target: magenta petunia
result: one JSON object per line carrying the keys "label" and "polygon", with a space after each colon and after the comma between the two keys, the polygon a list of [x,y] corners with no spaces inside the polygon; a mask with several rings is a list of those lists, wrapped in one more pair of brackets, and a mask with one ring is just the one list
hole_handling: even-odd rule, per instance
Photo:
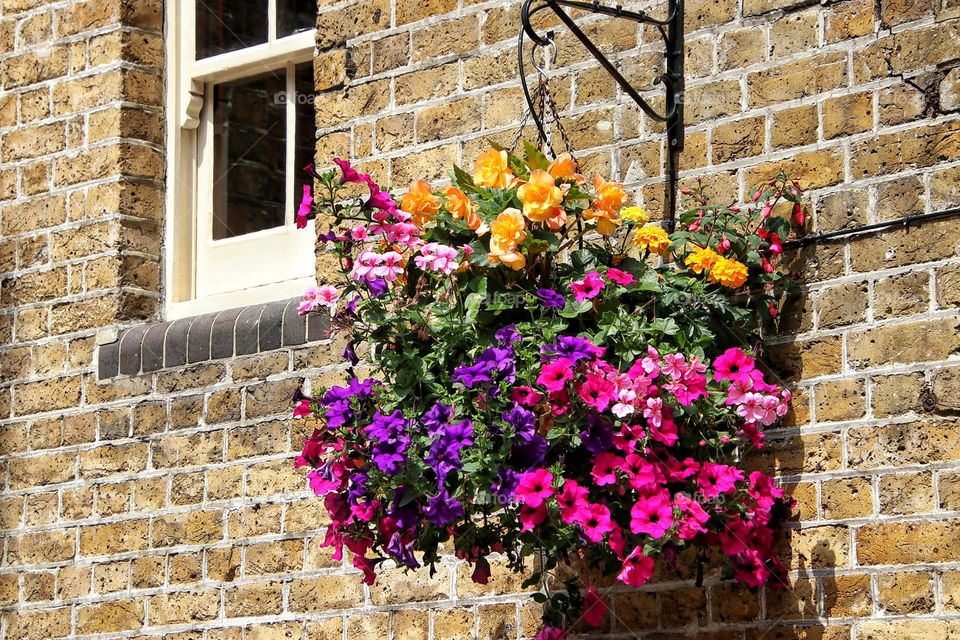
{"label": "magenta petunia", "polygon": [[598,272],[594,271],[589,273],[583,279],[573,282],[570,286],[578,303],[590,299],[595,298],[605,288],[605,284]]}
{"label": "magenta petunia", "polygon": [[722,354],[714,360],[713,365],[715,371],[714,376],[717,381],[725,380],[736,381],[747,381],[755,367],[755,363],[754,359],[750,357],[740,349],[735,347],[728,349]]}
{"label": "magenta petunia", "polygon": [[555,361],[542,366],[540,374],[537,379],[537,384],[542,385],[548,392],[555,393],[562,391],[567,381],[573,379],[573,371],[572,364],[567,358],[560,358]]}
{"label": "magenta petunia", "polygon": [[544,502],[555,494],[555,490],[552,484],[553,480],[553,475],[546,469],[541,468],[524,473],[521,477],[516,490],[516,498],[524,505],[528,507],[535,508],[541,506]]}
{"label": "magenta petunia", "polygon": [[655,539],[661,538],[672,527],[674,520],[674,515],[672,502],[668,493],[662,491],[648,497],[639,499],[631,509],[631,520],[630,529],[634,534],[644,533]]}

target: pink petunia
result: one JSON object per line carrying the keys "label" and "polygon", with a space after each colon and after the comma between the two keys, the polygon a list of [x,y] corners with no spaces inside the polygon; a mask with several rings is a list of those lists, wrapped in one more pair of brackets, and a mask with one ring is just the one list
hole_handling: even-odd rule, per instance
{"label": "pink petunia", "polygon": [[583,279],[573,282],[570,286],[578,303],[589,299],[595,298],[605,288],[605,284],[600,276],[599,272],[594,271],[587,274]]}
{"label": "pink petunia", "polygon": [[612,282],[619,284],[623,286],[628,286],[634,282],[635,282],[635,277],[631,274],[615,268],[609,268],[606,274],[607,279]]}
{"label": "pink petunia", "polygon": [[589,504],[585,509],[581,509],[575,522],[581,526],[584,536],[593,543],[598,543],[602,541],[604,536],[616,527],[611,520],[609,508],[601,504]]}
{"label": "pink petunia", "polygon": [[607,605],[597,590],[595,586],[591,585],[587,589],[584,598],[584,604],[582,616],[585,623],[594,628],[598,627],[601,623],[604,616],[608,609]]}
{"label": "pink petunia", "polygon": [[588,373],[585,380],[577,389],[579,397],[589,406],[599,412],[604,411],[616,397],[616,389],[613,383],[605,378],[592,373]]}
{"label": "pink petunia", "polygon": [[647,460],[643,456],[636,454],[631,454],[626,457],[622,468],[628,477],[632,488],[642,495],[649,496],[659,492],[666,479],[659,466]]}
{"label": "pink petunia", "polygon": [[630,529],[634,534],[645,533],[655,539],[662,537],[670,528],[674,521],[673,507],[668,492],[659,492],[651,496],[638,500],[631,509],[631,518]]}
{"label": "pink petunia", "polygon": [[544,502],[555,494],[555,490],[552,485],[553,475],[546,469],[542,468],[527,472],[522,475],[516,490],[516,498],[524,505],[533,508],[540,507]]}
{"label": "pink petunia", "polygon": [[526,385],[511,388],[511,400],[529,408],[537,405],[545,399],[543,395],[537,392],[532,388]]}
{"label": "pink petunia", "polygon": [[744,381],[748,379],[754,369],[755,363],[754,359],[750,357],[742,350],[734,347],[728,349],[714,361],[713,366],[715,371],[714,376],[716,381],[727,380],[737,380]]}
{"label": "pink petunia", "polygon": [[697,477],[698,488],[701,494],[707,499],[713,499],[722,494],[733,493],[736,489],[736,483],[743,480],[743,472],[734,467],[716,463],[704,462]]}
{"label": "pink petunia", "polygon": [[553,362],[543,365],[541,372],[537,379],[537,383],[545,388],[552,393],[556,393],[563,390],[567,381],[573,378],[573,370],[571,361],[566,358],[560,358]]}
{"label": "pink petunia", "polygon": [[332,162],[339,167],[342,173],[340,181],[342,184],[350,182],[363,182],[370,177],[360,173],[355,169],[352,166],[349,161],[334,157]]}
{"label": "pink petunia", "polygon": [[677,494],[674,503],[680,511],[680,516],[677,529],[678,537],[682,540],[691,540],[699,534],[707,532],[706,525],[710,518],[709,515],[697,501],[683,494]]}
{"label": "pink petunia", "polygon": [[521,532],[531,531],[545,520],[547,513],[546,507],[542,504],[536,507],[531,507],[527,505],[521,505],[520,512],[520,518],[522,525]]}
{"label": "pink petunia", "polygon": [[580,512],[588,507],[588,490],[580,485],[575,481],[571,479],[566,479],[560,492],[557,496],[557,501],[561,511],[561,518],[565,523],[569,524],[573,522],[577,519]]}
{"label": "pink petunia", "polygon": [[629,586],[638,587],[642,586],[652,577],[654,568],[654,559],[644,554],[642,547],[636,547],[631,553],[623,562],[622,569],[617,578],[620,582]]}
{"label": "pink petunia", "polygon": [[591,474],[598,486],[612,485],[617,482],[616,472],[622,465],[625,459],[607,452],[603,452],[598,455],[595,461]]}
{"label": "pink petunia", "polygon": [[311,404],[311,400],[307,398],[300,401],[293,411],[293,418],[304,417],[309,417],[312,413]]}
{"label": "pink petunia", "polygon": [[549,626],[548,625],[542,627],[534,639],[535,640],[565,640],[567,637],[567,631],[561,628]]}
{"label": "pink petunia", "polygon": [[303,186],[303,192],[302,197],[296,216],[296,226],[299,230],[307,226],[309,220],[309,216],[312,210],[313,199],[311,193],[311,187],[308,183]]}

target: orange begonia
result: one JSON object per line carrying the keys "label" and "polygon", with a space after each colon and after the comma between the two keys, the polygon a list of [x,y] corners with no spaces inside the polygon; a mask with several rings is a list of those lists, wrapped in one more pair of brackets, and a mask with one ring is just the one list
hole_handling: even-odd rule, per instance
{"label": "orange begonia", "polygon": [[584,211],[584,217],[596,220],[597,231],[605,236],[614,233],[619,222],[618,215],[620,210],[627,201],[628,197],[623,188],[622,184],[604,180],[601,176],[596,175],[594,181],[596,197],[591,203],[591,208]]}
{"label": "orange begonia", "polygon": [[555,184],[555,179],[548,173],[540,168],[531,172],[528,182],[519,187],[517,194],[518,198],[523,204],[523,214],[533,222],[544,222],[558,214],[558,210],[563,199],[563,193]]}
{"label": "orange begonia", "polygon": [[401,199],[401,209],[413,217],[413,223],[422,229],[434,219],[440,208],[440,199],[432,193],[429,183],[423,180],[416,180],[410,183],[408,190]]}
{"label": "orange begonia", "polygon": [[507,151],[499,151],[492,148],[478,155],[474,165],[473,181],[477,186],[493,188],[505,188],[514,177],[509,168]]}
{"label": "orange begonia", "polygon": [[570,153],[564,152],[551,162],[548,169],[549,174],[555,179],[572,180],[578,184],[584,182],[584,177],[578,173],[579,167],[577,163],[573,158]]}
{"label": "orange begonia", "polygon": [[501,263],[515,270],[520,270],[526,265],[525,256],[519,251],[518,247],[526,238],[523,214],[515,208],[509,208],[502,211],[490,226],[491,237],[488,258],[491,263]]}
{"label": "orange begonia", "polygon": [[485,227],[481,219],[477,213],[477,205],[460,189],[450,185],[445,191],[446,203],[446,208],[455,219],[463,219],[470,230],[475,231],[480,234],[486,231]]}

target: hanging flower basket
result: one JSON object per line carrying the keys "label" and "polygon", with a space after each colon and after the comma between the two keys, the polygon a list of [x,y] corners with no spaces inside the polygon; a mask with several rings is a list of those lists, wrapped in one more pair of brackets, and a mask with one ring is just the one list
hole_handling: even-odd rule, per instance
{"label": "hanging flower basket", "polygon": [[[342,273],[336,282],[306,291],[300,312],[332,313],[335,325],[352,335],[343,355],[352,365],[344,384],[299,397],[295,416],[317,416],[323,424],[307,441],[295,464],[309,468],[309,485],[323,500],[332,520],[324,541],[339,559],[345,545],[369,585],[384,561],[413,569],[434,564],[450,552],[474,565],[473,580],[485,584],[490,573],[489,555],[498,554],[512,570],[528,574],[525,586],[551,585],[533,597],[546,605],[540,638],[560,638],[578,622],[597,625],[607,607],[596,588],[557,568],[571,560],[627,585],[641,586],[652,577],[658,557],[673,562],[686,549],[715,550],[727,561],[732,577],[751,587],[782,583],[785,570],[774,554],[775,537],[791,506],[768,474],[743,470],[735,462],[749,448],[763,446],[763,430],[786,414],[791,395],[763,373],[756,359],[762,322],[774,313],[790,280],[774,267],[802,197],[797,183],[783,174],[753,193],[750,206],[714,206],[701,186],[686,193],[676,233],[655,226],[617,182],[583,178],[569,153],[551,162],[528,144],[523,158],[494,147],[476,159],[471,175],[454,166],[450,186],[436,190],[422,180],[412,183],[398,203],[386,189],[339,158],[337,171],[315,175],[321,195],[303,200],[298,219],[331,223],[317,245],[337,256]],[[354,377],[359,346],[365,346],[375,378]]]}

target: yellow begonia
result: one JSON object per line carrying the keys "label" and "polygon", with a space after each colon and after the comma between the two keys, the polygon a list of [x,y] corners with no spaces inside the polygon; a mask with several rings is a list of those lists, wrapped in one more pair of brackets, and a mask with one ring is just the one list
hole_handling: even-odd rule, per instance
{"label": "yellow begonia", "polygon": [[748,269],[744,264],[734,259],[730,259],[719,256],[709,271],[708,279],[712,282],[721,284],[728,287],[737,288],[741,287],[747,280],[748,276]]}
{"label": "yellow begonia", "polygon": [[523,205],[523,214],[533,222],[544,222],[557,215],[563,196],[562,190],[555,185],[555,179],[547,172],[540,168],[531,172],[528,182],[519,187],[516,195]]}
{"label": "yellow begonia", "polygon": [[671,241],[666,231],[661,228],[654,226],[646,226],[636,230],[633,240],[633,245],[659,255],[665,255],[670,247]]}
{"label": "yellow begonia", "polygon": [[576,162],[570,153],[564,152],[551,162],[548,168],[549,173],[554,179],[572,180],[578,184],[584,182],[584,177],[577,172],[579,168]]}
{"label": "yellow begonia", "polygon": [[514,208],[507,208],[490,224],[490,251],[487,257],[492,264],[501,263],[515,270],[521,270],[526,264],[525,257],[519,250],[519,246],[526,238],[525,226],[523,215],[520,211]]}
{"label": "yellow begonia", "polygon": [[509,168],[508,155],[506,151],[500,151],[492,148],[478,155],[474,165],[473,181],[475,185],[482,187],[497,188],[505,188],[514,177]]}
{"label": "yellow begonia", "polygon": [[646,210],[641,207],[634,206],[632,207],[626,207],[620,211],[620,217],[628,223],[641,226],[649,222],[650,218]]}
{"label": "yellow begonia", "polygon": [[708,247],[698,247],[685,257],[684,263],[695,273],[699,274],[711,268],[720,256],[712,249]]}

